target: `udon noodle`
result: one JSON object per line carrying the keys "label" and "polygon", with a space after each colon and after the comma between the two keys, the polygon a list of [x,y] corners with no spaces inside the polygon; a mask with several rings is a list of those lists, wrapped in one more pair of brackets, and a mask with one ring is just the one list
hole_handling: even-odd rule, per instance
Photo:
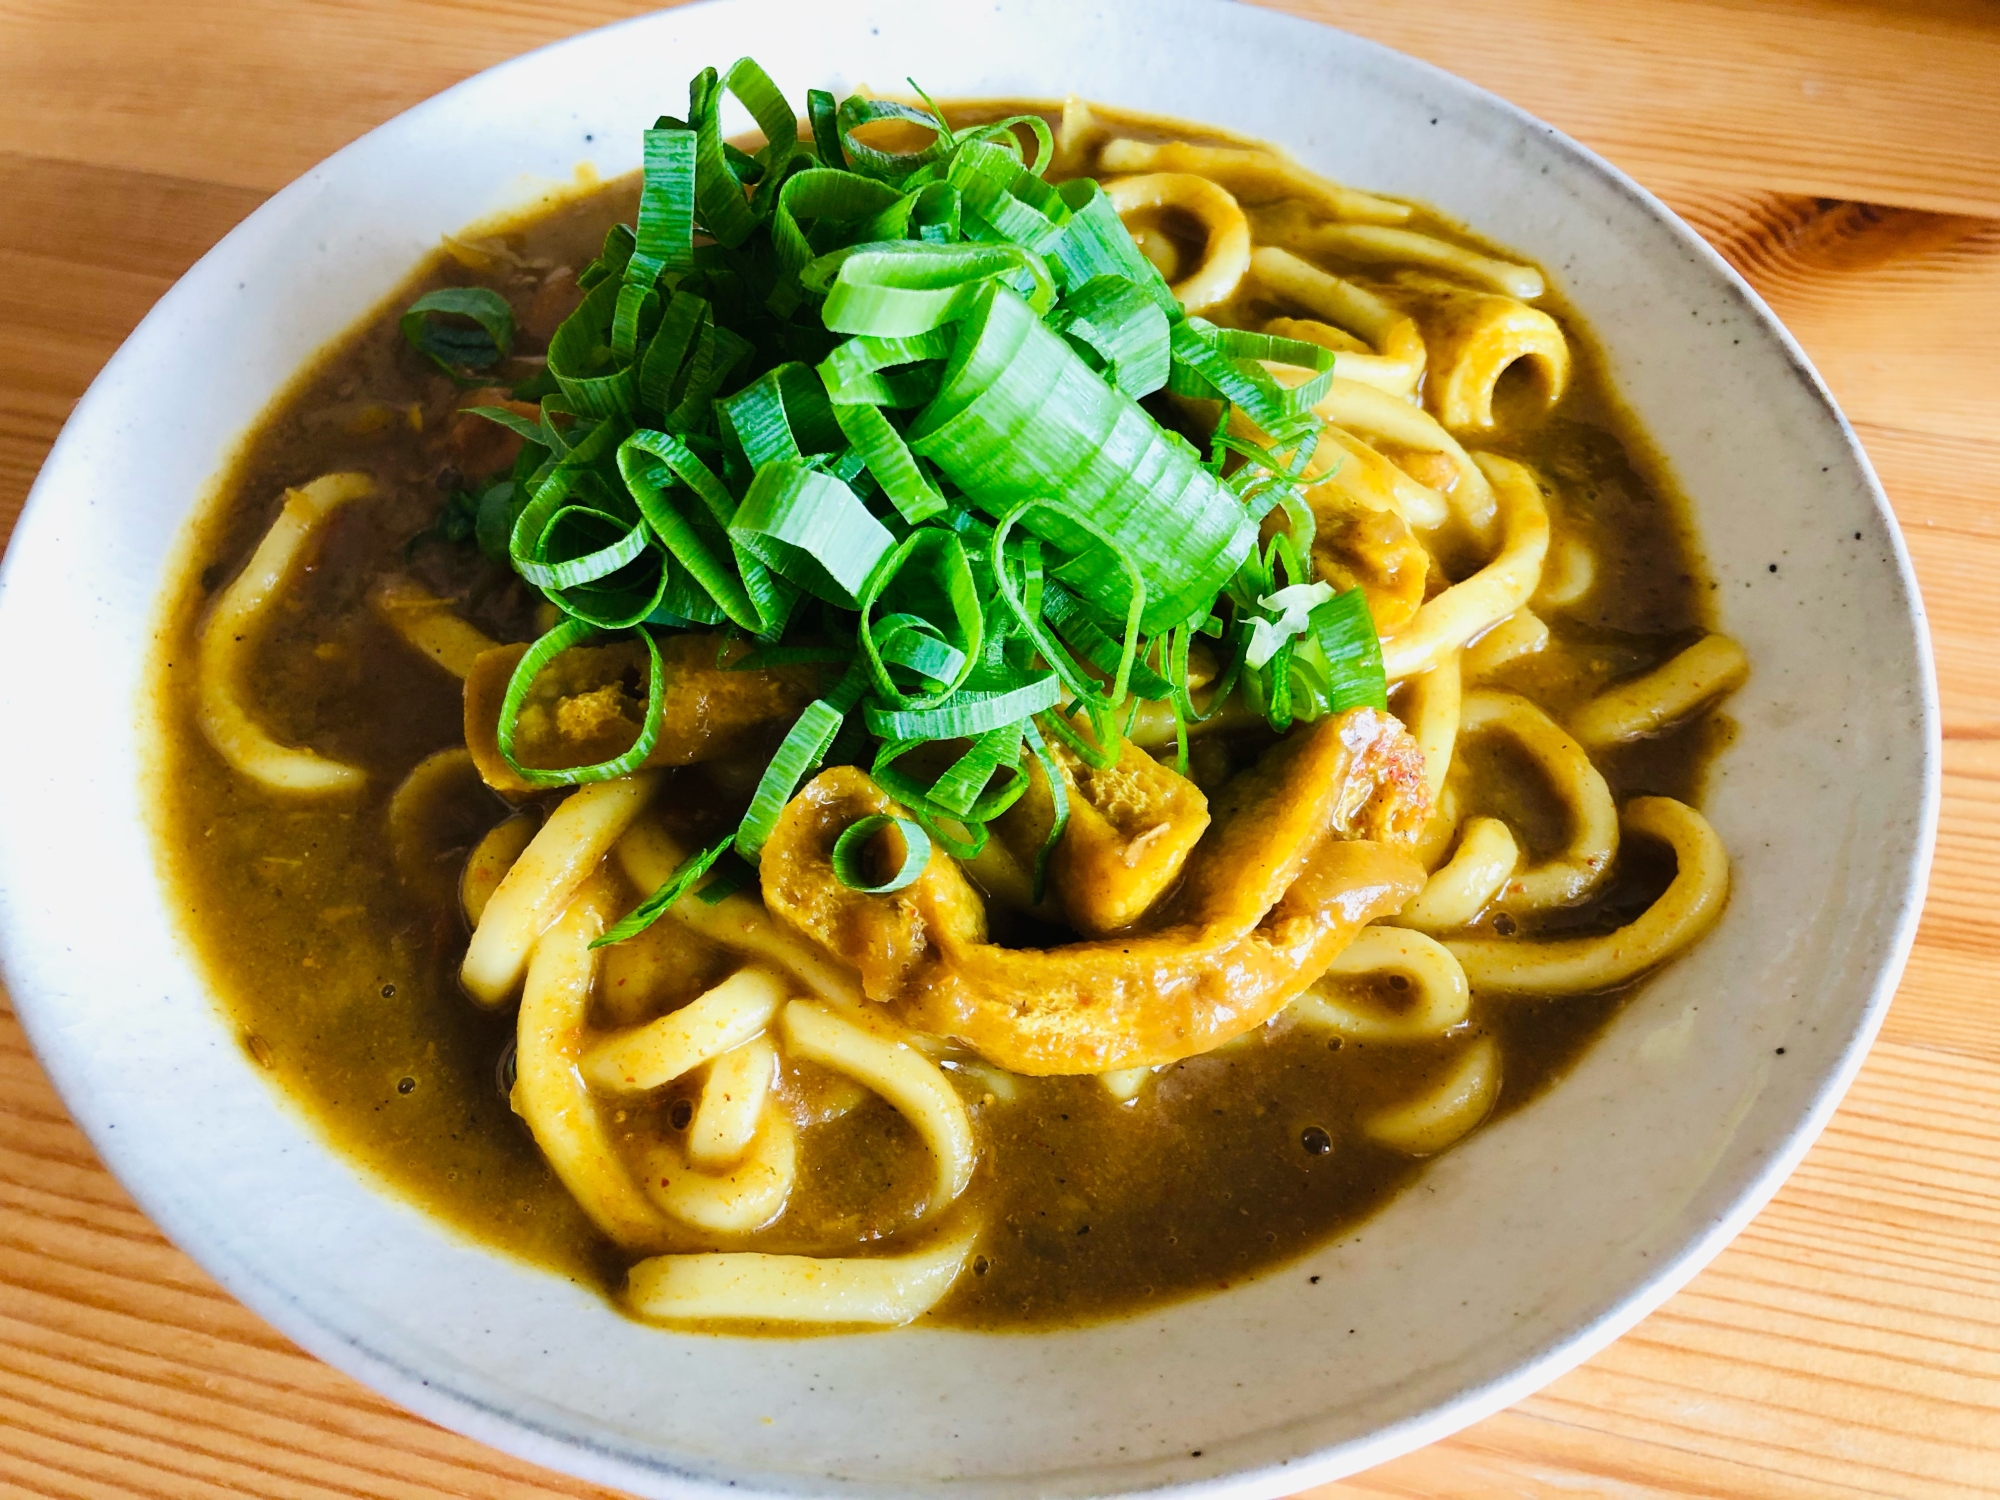
{"label": "udon noodle", "polygon": [[[1746,678],[1743,651],[1708,629],[1699,571],[1664,499],[1637,478],[1593,358],[1540,271],[1409,205],[1325,181],[1273,149],[1071,102],[1060,112],[1051,176],[1093,179],[1185,313],[1268,339],[1270,390],[1307,395],[1317,437],[1298,452],[1295,499],[1268,512],[1264,541],[1290,528],[1329,597],[1359,591],[1378,634],[1390,713],[1355,707],[1277,733],[1214,643],[1159,635],[1149,671],[1184,659],[1187,699],[1134,699],[1109,753],[1008,751],[1026,788],[970,854],[931,841],[849,745],[786,800],[746,881],[673,890],[673,878],[760,786],[785,729],[824,688],[806,654],[749,656],[748,632],[706,625],[620,657],[616,645],[578,646],[519,688],[524,640],[549,628],[547,603],[440,523],[412,538],[440,493],[500,472],[573,409],[459,392],[376,322],[274,416],[204,542],[221,562],[185,594],[161,701],[177,778],[168,831],[198,941],[246,1026],[340,1139],[396,1184],[494,1241],[601,1277],[638,1317],[733,1328],[882,1327],[929,1315],[1008,1325],[1097,1315],[1276,1265],[1376,1205],[1431,1158],[1552,1079],[1633,983],[1697,942],[1727,901],[1728,857],[1694,803],[1720,700]],[[529,341],[549,340],[580,299],[573,250],[632,204],[630,186],[451,250],[421,285],[498,287]],[[1144,408],[1200,446],[1218,428],[1245,453],[1279,443],[1248,407],[1168,386]],[[657,744],[609,778],[550,790],[524,747],[536,736],[603,760],[630,745],[646,693],[662,701]],[[653,926],[627,942],[600,942],[644,897],[666,891]],[[495,1116],[487,1082],[499,1052],[500,1090],[531,1145]],[[514,431],[460,414],[497,409]]]}

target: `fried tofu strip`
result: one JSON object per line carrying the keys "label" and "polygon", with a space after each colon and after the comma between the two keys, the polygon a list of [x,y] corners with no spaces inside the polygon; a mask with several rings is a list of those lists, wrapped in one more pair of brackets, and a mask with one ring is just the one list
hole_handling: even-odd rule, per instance
{"label": "fried tofu strip", "polygon": [[[1092,768],[1058,742],[1050,749],[1067,786],[1069,823],[1050,858],[1048,892],[1071,926],[1087,936],[1103,936],[1137,923],[1179,878],[1189,854],[1210,824],[1206,797],[1196,786],[1127,740],[1116,763],[1107,769]],[[1032,762],[1028,792],[998,820],[995,831],[1017,861],[1030,870],[1054,820],[1054,807],[1040,763]]]}
{"label": "fried tofu strip", "polygon": [[[818,691],[818,675],[812,668],[788,667],[735,671],[726,666],[749,649],[702,633],[663,636],[658,642],[665,679],[663,725],[647,766],[674,766],[767,750],[766,740],[794,720]],[[628,641],[607,646],[573,648],[551,661],[527,696],[516,727],[516,753],[525,765],[551,768],[595,763],[619,754],[636,740],[646,699],[646,657],[640,643]],[[481,653],[465,678],[465,738],[484,781],[495,790],[518,793],[533,790],[499,753],[496,728],[508,681],[528,647],[517,643]]]}
{"label": "fried tofu strip", "polygon": [[1365,924],[1396,911],[1422,887],[1425,872],[1409,850],[1429,811],[1421,753],[1402,727],[1385,714],[1358,708],[1295,732],[1223,791],[1213,825],[1187,861],[1184,883],[1142,932],[1037,950],[1006,949],[986,942],[985,910],[957,865],[939,851],[916,883],[890,895],[868,895],[841,885],[831,870],[832,843],[856,819],[894,806],[859,769],[839,766],[822,773],[789,803],[762,855],[762,886],[768,909],[859,969],[865,992],[919,1030],[955,1037],[999,1066],[1027,1074],[1075,1074],[1156,1065],[1204,1052],[1261,1023],[1310,984]]}

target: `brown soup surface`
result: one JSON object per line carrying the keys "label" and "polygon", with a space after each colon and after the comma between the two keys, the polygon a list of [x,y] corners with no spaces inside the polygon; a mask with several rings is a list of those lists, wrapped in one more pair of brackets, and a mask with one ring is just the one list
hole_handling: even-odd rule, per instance
{"label": "brown soup surface", "polygon": [[[367,596],[385,574],[410,576],[499,642],[538,634],[534,592],[470,544],[420,539],[450,494],[508,466],[511,446],[500,428],[457,413],[474,399],[405,345],[396,318],[417,293],[443,286],[488,285],[509,298],[531,354],[576,302],[572,270],[590,261],[610,224],[633,217],[636,181],[605,185],[427,261],[391,299],[320,355],[271,405],[198,525],[162,619],[156,683],[158,842],[185,931],[253,1064],[374,1180],[478,1241],[611,1292],[631,1259],[600,1235],[559,1183],[506,1098],[513,1016],[471,1004],[456,979],[468,934],[456,887],[468,851],[511,807],[468,777],[426,810],[420,853],[399,858],[388,831],[389,797],[419,761],[463,741],[461,684],[384,625]],[[1439,1041],[1376,1043],[1331,1037],[1281,1015],[1238,1042],[1170,1066],[1123,1103],[1093,1077],[1011,1078],[1005,1099],[972,1072],[959,1074],[983,1151],[967,1203],[987,1224],[974,1262],[930,1320],[991,1329],[1066,1324],[1133,1311],[1265,1273],[1357,1225],[1418,1177],[1423,1162],[1371,1141],[1357,1122],[1437,1079],[1470,1033],[1498,1042],[1503,1078],[1495,1116],[1523,1107],[1561,1077],[1630,993],[1473,1002],[1470,1025]],[[1595,559],[1595,579],[1577,601],[1545,612],[1552,640],[1488,684],[1527,694],[1559,718],[1610,683],[1666,660],[1709,626],[1711,587],[1664,469],[1609,388],[1588,335],[1551,295],[1576,364],[1569,390],[1546,417],[1506,423],[1486,447],[1529,463],[1544,478],[1557,545],[1573,539]],[[206,607],[270,527],[284,490],[335,470],[368,471],[380,496],[344,509],[286,596],[254,658],[255,711],[275,736],[366,769],[364,794],[320,801],[279,798],[232,774],[197,727],[195,647]],[[921,1143],[893,1108],[874,1096],[803,1134],[804,1166],[774,1245],[866,1245],[909,1219],[930,1167]],[[1729,736],[1728,720],[1714,713],[1596,758],[1617,799],[1656,793],[1698,804],[1704,768]],[[1479,742],[1455,772],[1465,804],[1507,819],[1532,854],[1562,842],[1562,809],[1507,746]],[[670,771],[662,815],[689,834],[730,826],[758,769],[721,764]],[[1635,847],[1600,895],[1545,925],[1596,932],[1628,921],[1666,886],[1672,863]],[[729,971],[730,955],[664,922],[605,972],[672,972],[689,991]],[[1410,228],[1497,254],[1458,226],[1419,209]],[[780,1088],[804,1100],[826,1082],[795,1068]],[[671,1125],[681,1092],[634,1106]],[[1263,311],[1244,301],[1213,317],[1248,324]]]}

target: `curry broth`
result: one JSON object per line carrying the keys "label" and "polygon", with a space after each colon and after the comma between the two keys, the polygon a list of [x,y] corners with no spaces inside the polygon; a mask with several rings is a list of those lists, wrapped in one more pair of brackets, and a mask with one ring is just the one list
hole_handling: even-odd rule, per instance
{"label": "curry broth", "polygon": [[[390,793],[425,755],[463,742],[460,684],[398,639],[366,605],[368,586],[384,572],[408,572],[501,642],[534,636],[534,597],[469,544],[411,543],[453,489],[505,465],[490,431],[454,413],[464,394],[404,346],[395,316],[418,293],[445,285],[494,285],[514,302],[526,347],[537,348],[571,302],[559,268],[586,264],[612,221],[631,219],[637,186],[626,179],[501,230],[505,254],[437,255],[273,401],[202,520],[162,621],[154,701],[160,749],[153,790],[163,861],[191,943],[252,1059],[340,1150],[390,1189],[477,1240],[609,1291],[631,1257],[610,1247],[560,1185],[506,1100],[513,1017],[471,1004],[456,979],[467,936],[455,885],[466,852],[510,805],[470,783],[430,813],[433,865],[397,868],[384,829]],[[1012,1079],[1010,1101],[976,1068],[957,1070],[984,1152],[964,1209],[987,1222],[975,1262],[930,1319],[987,1328],[1073,1323],[1216,1288],[1272,1268],[1358,1223],[1416,1177],[1422,1164],[1365,1138],[1359,1118],[1419,1090],[1448,1063],[1446,1044],[1332,1042],[1281,1015],[1248,1037],[1163,1070],[1138,1098],[1120,1104],[1093,1078]],[[1550,614],[1551,645],[1497,677],[1560,714],[1609,682],[1667,658],[1709,623],[1711,588],[1662,467],[1606,385],[1597,353],[1552,295],[1577,363],[1569,394],[1539,427],[1490,445],[1543,473],[1555,536],[1579,536],[1596,552],[1596,582],[1579,603]],[[194,716],[194,643],[206,604],[269,526],[283,489],[340,468],[371,471],[382,494],[340,513],[256,657],[259,711],[275,733],[366,768],[369,788],[360,799],[291,803],[236,780],[205,742]],[[873,1096],[842,1112],[834,1079],[790,1066],[779,1087],[804,1131],[805,1165],[783,1221],[757,1248],[840,1248],[876,1239],[911,1221],[929,1158],[902,1118]],[[1502,1114],[1522,1106],[1562,1074],[1625,998],[1618,994],[1552,1001],[1474,1002],[1471,1022],[1503,1050]],[[1654,792],[1698,803],[1704,765],[1728,738],[1727,721],[1714,715],[1599,758],[1615,797]],[[695,993],[731,963],[706,941],[662,923],[604,964],[597,1005],[615,1007],[625,984]],[[1473,743],[1461,772],[1476,804],[1505,814],[1532,851],[1561,842],[1560,812],[1495,744]],[[657,805],[690,838],[728,828],[747,801],[756,768],[726,763],[671,772]],[[1617,926],[1659,892],[1672,871],[1639,848],[1604,895],[1548,925],[1584,929]],[[673,1089],[615,1118],[639,1131],[681,1128],[690,1095]],[[1268,735],[1206,750],[1209,777],[1244,763]],[[1412,227],[1488,249],[1457,226],[1420,211]]]}

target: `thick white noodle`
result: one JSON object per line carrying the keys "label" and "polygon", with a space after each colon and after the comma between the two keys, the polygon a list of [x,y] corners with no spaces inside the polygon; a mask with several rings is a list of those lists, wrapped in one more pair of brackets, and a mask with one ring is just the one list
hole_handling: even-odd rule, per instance
{"label": "thick white noodle", "polygon": [[[1413,319],[1372,292],[1316,267],[1285,250],[1266,246],[1251,252],[1250,271],[1263,289],[1298,306],[1319,320],[1364,341],[1371,353],[1335,360],[1341,376],[1375,388],[1403,405],[1413,404],[1428,359],[1424,338]],[[1307,329],[1273,329],[1267,331],[1324,343]],[[1360,366],[1350,372],[1350,360]]]}
{"label": "thick white noodle", "polygon": [[788,1053],[848,1075],[875,1091],[900,1112],[930,1148],[936,1160],[936,1185],[925,1214],[936,1214],[964,1191],[977,1161],[977,1146],[965,1105],[937,1065],[875,1018],[857,1019],[818,1002],[797,1000],[786,1007],[779,1022]]}
{"label": "thick white noodle", "polygon": [[[1452,513],[1477,546],[1491,546],[1495,535],[1499,504],[1489,470],[1427,412],[1371,386],[1335,376],[1313,411],[1328,421],[1372,445],[1404,448],[1439,455],[1457,474],[1446,495]],[[1301,384],[1306,373],[1295,367],[1266,364],[1276,380],[1285,385]]]}
{"label": "thick white noodle", "polygon": [[1477,683],[1492,677],[1511,664],[1545,650],[1551,638],[1548,626],[1529,609],[1523,608],[1492,626],[1472,642],[1463,652],[1463,669],[1467,680]]}
{"label": "thick white noodle", "polygon": [[1601,936],[1553,940],[1453,937],[1445,943],[1460,962],[1475,990],[1498,995],[1570,995],[1603,991],[1631,981],[1692,945],[1713,925],[1727,901],[1729,881],[1728,853],[1710,825],[1693,809],[1670,798],[1642,797],[1628,801],[1621,814],[1625,836],[1657,839],[1671,846],[1677,861],[1676,874],[1666,891],[1631,924]]}
{"label": "thick white noodle", "polygon": [[599,1109],[578,1072],[577,1055],[589,1007],[597,957],[588,944],[603,931],[606,893],[595,879],[576,892],[554,926],[542,935],[529,968],[517,1024],[516,1077],[511,1097],[514,1111],[524,1119],[552,1169],[586,1213],[615,1243],[630,1249],[657,1248],[669,1234],[669,1225],[641,1191],[617,1153]]}
{"label": "thick white noodle", "polygon": [[468,859],[460,879],[460,901],[469,926],[476,928],[494,892],[532,839],[540,824],[531,813],[521,812],[509,816],[493,827],[481,840]]}
{"label": "thick white noodle", "polygon": [[[850,1008],[863,1003],[858,976],[815,944],[773,921],[759,899],[747,891],[736,892],[712,904],[691,893],[674,905],[668,915],[705,939],[750,955],[791,975],[805,991]],[[642,819],[626,833],[617,846],[618,862],[635,887],[649,893],[667,882],[688,852],[653,819]]]}
{"label": "thick white noodle", "polygon": [[1410,623],[1383,643],[1385,671],[1392,682],[1430,669],[1434,664],[1522,607],[1534,591],[1549,542],[1548,516],[1535,475],[1519,464],[1481,453],[1478,465],[1491,477],[1499,508],[1501,535],[1499,551],[1484,568],[1427,601]]}
{"label": "thick white noodle", "polygon": [[681,1008],[636,1027],[608,1034],[588,1048],[581,1063],[584,1079],[598,1092],[616,1095],[643,1094],[661,1087],[765,1032],[789,994],[784,979],[765,968],[744,967]]}
{"label": "thick white noodle", "polygon": [[412,648],[460,680],[468,676],[478,655],[495,648],[497,643],[455,613],[452,601],[435,596],[404,576],[392,575],[384,577],[371,592],[368,600],[378,617]]}
{"label": "thick white noodle", "polygon": [[1500,893],[1521,859],[1518,844],[1505,823],[1496,818],[1479,816],[1464,822],[1457,849],[1448,861],[1431,875],[1423,890],[1388,922],[1434,934],[1459,929],[1473,922]]}
{"label": "thick white noodle", "polygon": [[973,1092],[980,1096],[991,1095],[991,1103],[1013,1103],[1020,1097],[1019,1075],[977,1059],[962,1057],[940,1059],[940,1067],[950,1076],[963,1079]]}
{"label": "thick white noodle", "polygon": [[1532,302],[1547,290],[1542,274],[1531,266],[1498,260],[1416,231],[1369,225],[1334,224],[1317,226],[1302,236],[1302,243],[1310,249],[1362,264],[1410,264],[1448,273],[1505,296]]}
{"label": "thick white noodle", "polygon": [[[1572,365],[1568,342],[1559,325],[1546,313],[1510,297],[1485,294],[1447,295],[1434,304],[1424,328],[1431,359],[1424,398],[1446,428],[1465,437],[1490,434],[1500,422],[1493,407],[1503,376],[1523,361],[1535,373],[1539,412],[1545,413],[1559,403],[1570,381]],[[1530,414],[1519,408],[1509,415],[1516,418]]]}
{"label": "thick white noodle", "polygon": [[674,1219],[714,1234],[744,1234],[765,1227],[783,1213],[797,1175],[797,1144],[794,1126],[781,1110],[766,1110],[748,1151],[731,1165],[712,1173],[689,1165],[672,1141],[660,1140],[644,1150],[644,1189],[656,1205]]}
{"label": "thick white noodle", "polygon": [[1605,690],[1570,717],[1570,727],[1578,742],[1595,751],[1666,731],[1741,685],[1748,675],[1748,660],[1740,647],[1728,637],[1710,634],[1655,669]]}
{"label": "thick white noodle", "polygon": [[650,771],[581,787],[559,805],[509,869],[485,905],[461,966],[461,983],[480,1004],[498,1008],[519,983],[535,941],[644,808],[659,784],[660,772]]}
{"label": "thick white noodle", "polygon": [[1396,710],[1424,755],[1426,789],[1433,809],[1414,851],[1428,870],[1441,860],[1455,833],[1460,815],[1458,798],[1449,777],[1459,729],[1462,694],[1460,652],[1446,654],[1435,667],[1402,683]]}
{"label": "thick white noodle", "polygon": [[1112,1098],[1122,1103],[1132,1103],[1154,1073],[1150,1066],[1109,1071],[1098,1075],[1101,1084]]}
{"label": "thick white noodle", "polygon": [[822,1258],[749,1252],[666,1255],[640,1261],[629,1272],[625,1301],[639,1317],[664,1320],[900,1326],[920,1316],[942,1299],[960,1275],[972,1249],[975,1233],[963,1230],[914,1253],[874,1258]]}
{"label": "thick white noodle", "polygon": [[1541,610],[1561,609],[1578,603],[1588,595],[1596,580],[1596,559],[1590,547],[1576,535],[1562,535],[1553,542],[1539,582],[1530,602]]}
{"label": "thick white noodle", "polygon": [[1343,378],[1375,386],[1401,399],[1415,403],[1417,378],[1422,369],[1413,369],[1409,362],[1385,358],[1375,353],[1370,345],[1344,329],[1319,319],[1283,316],[1266,320],[1262,331],[1281,337],[1297,339],[1333,350],[1339,356],[1338,367]]}
{"label": "thick white noodle", "polygon": [[448,904],[456,882],[427,838],[426,818],[434,802],[456,779],[478,786],[479,777],[469,751],[456,747],[433,752],[410,771],[391,796],[385,820],[393,859],[402,878],[427,899]]}
{"label": "thick white noodle", "polygon": [[1514,873],[1498,896],[1498,905],[1511,912],[1530,911],[1575,905],[1588,898],[1609,874],[1618,849],[1618,811],[1606,781],[1581,747],[1537,705],[1520,695],[1482,690],[1465,695],[1461,712],[1461,738],[1491,732],[1506,734],[1538,767],[1567,814],[1570,834],[1563,848]]}
{"label": "thick white noodle", "polygon": [[1411,1155],[1428,1156],[1441,1152],[1476,1128],[1491,1111],[1501,1083],[1501,1056],[1496,1042],[1483,1036],[1472,1043],[1435,1086],[1412,1100],[1381,1110],[1364,1121],[1363,1129],[1372,1139]]}
{"label": "thick white noodle", "polygon": [[769,1039],[760,1034],[716,1058],[710,1066],[685,1140],[689,1162],[708,1171],[725,1167],[740,1159],[754,1138],[770,1092],[777,1065],[777,1051]]}
{"label": "thick white noodle", "polygon": [[[1316,983],[1291,1004],[1292,1015],[1303,1025],[1364,1041],[1393,1042],[1435,1038],[1466,1021],[1470,992],[1463,969],[1447,949],[1420,932],[1372,925],[1362,930]],[[1386,973],[1406,977],[1412,992],[1406,1007],[1392,1011],[1357,993],[1359,983]]]}
{"label": "thick white noodle", "polygon": [[1456,652],[1446,655],[1436,666],[1407,680],[1401,690],[1406,695],[1400,706],[1402,719],[1424,755],[1426,789],[1434,805],[1442,795],[1457,740],[1462,709],[1461,659]]}
{"label": "thick white noodle", "polygon": [[376,494],[374,479],[363,473],[333,473],[286,492],[282,509],[240,574],[220,594],[202,628],[197,651],[199,723],[207,740],[233,769],[275,791],[299,795],[358,791],[367,778],[360,768],[331,760],[308,749],[282,745],[251,717],[241,702],[245,670],[264,632],[267,613],[328,518],[343,505]]}
{"label": "thick white noodle", "polygon": [[1224,189],[1206,178],[1183,173],[1161,172],[1142,176],[1121,178],[1105,185],[1105,190],[1120,217],[1158,209],[1173,209],[1199,222],[1207,235],[1202,260],[1193,272],[1173,284],[1172,290],[1188,312],[1198,314],[1231,299],[1250,264],[1250,234],[1248,224],[1235,199]]}
{"label": "thick white noodle", "polygon": [[1120,137],[1106,142],[1099,156],[1099,168],[1106,173],[1160,171],[1193,173],[1213,179],[1241,196],[1304,198],[1337,218],[1391,224],[1405,222],[1413,211],[1406,205],[1338,185],[1272,151],[1254,148],[1197,146],[1182,142],[1149,142]]}
{"label": "thick white noodle", "polygon": [[1371,497],[1370,492],[1386,496],[1390,506],[1413,531],[1433,532],[1452,518],[1451,504],[1444,494],[1413,478],[1358,437],[1330,424],[1323,432],[1311,469],[1315,477],[1323,462],[1334,466],[1321,482],[1333,483],[1365,505]]}

